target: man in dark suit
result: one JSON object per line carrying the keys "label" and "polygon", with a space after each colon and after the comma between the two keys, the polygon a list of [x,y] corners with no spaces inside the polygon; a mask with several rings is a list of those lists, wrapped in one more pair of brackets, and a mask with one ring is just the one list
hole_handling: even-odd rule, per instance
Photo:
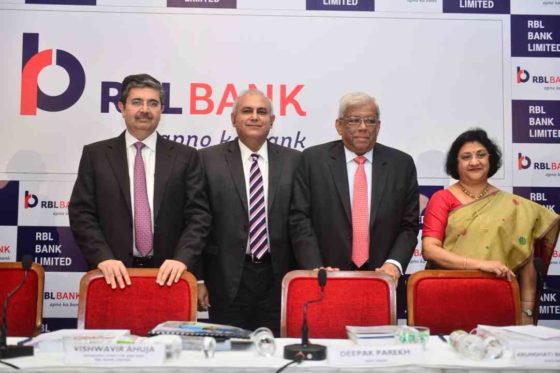
{"label": "man in dark suit", "polygon": [[407,154],[376,142],[381,123],[378,105],[373,97],[358,92],[348,94],[341,98],[336,128],[341,140],[308,148],[303,153],[294,183],[294,195],[290,221],[294,251],[299,265],[305,268],[330,267],[346,270],[378,270],[386,273],[396,280],[403,274],[417,244],[419,217],[418,185],[415,166],[411,157]]}
{"label": "man in dark suit", "polygon": [[209,231],[210,217],[204,191],[202,173],[198,156],[195,149],[164,139],[156,131],[162,111],[163,93],[160,82],[146,74],[130,75],[123,80],[120,99],[118,104],[127,128],[120,136],[88,145],[84,147],[77,178],[71,197],[69,209],[70,225],[77,243],[92,268],[100,268],[109,286],[122,288],[131,283],[126,267],[149,267],[160,268],[156,280],[160,285],[170,285],[178,281],[183,271],[192,266],[202,251]]}
{"label": "man in dark suit", "polygon": [[261,326],[269,327],[277,336],[279,331],[280,291],[281,281],[285,273],[294,268],[294,259],[289,240],[288,219],[293,177],[301,153],[269,142],[267,138],[275,118],[270,100],[258,90],[247,90],[236,99],[231,116],[231,120],[239,138],[229,142],[201,150],[200,154],[206,179],[206,188],[212,216],[212,227],[208,245],[205,251],[203,269],[204,284],[199,284],[199,302],[202,308],[208,308],[211,322],[234,325],[251,330]]}

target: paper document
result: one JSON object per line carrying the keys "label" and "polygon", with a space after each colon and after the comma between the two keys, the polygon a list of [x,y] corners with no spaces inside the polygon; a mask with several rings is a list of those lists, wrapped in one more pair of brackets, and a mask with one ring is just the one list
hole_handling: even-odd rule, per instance
{"label": "paper document", "polygon": [[502,328],[508,331],[532,337],[542,339],[556,339],[556,338],[560,339],[560,330],[548,327],[543,326],[527,325],[522,325],[520,326],[511,326]]}

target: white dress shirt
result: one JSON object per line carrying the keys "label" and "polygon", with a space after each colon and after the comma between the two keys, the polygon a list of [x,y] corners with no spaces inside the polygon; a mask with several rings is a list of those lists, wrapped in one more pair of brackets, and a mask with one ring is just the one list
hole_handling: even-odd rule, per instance
{"label": "white dress shirt", "polygon": [[[153,205],[155,173],[155,165],[157,137],[157,133],[155,131],[141,142],[145,145],[142,149],[142,156],[145,168],[147,193],[151,213],[152,233],[154,230],[154,212]],[[127,130],[125,133],[125,141],[127,153],[128,172],[129,174],[131,203],[133,222],[134,220],[134,164],[137,150],[134,144],[139,141]],[[134,223],[133,225],[133,237],[134,247],[133,252],[134,256],[142,256],[141,254],[135,245],[135,234]],[[152,255],[153,249],[152,250],[148,255]]]}
{"label": "white dress shirt", "polygon": [[[355,173],[358,168],[358,163],[353,160],[358,156],[358,155],[351,151],[345,146],[344,148],[346,161],[349,190],[351,205],[353,202],[354,181]],[[371,214],[371,203],[372,195],[371,197],[372,185],[372,171],[373,149],[362,155],[367,159],[364,165],[364,170],[366,175],[368,199],[368,226],[369,226]],[[397,266],[402,276],[403,273],[401,264],[397,261],[389,258],[384,263],[390,263]],[[375,250],[375,242],[373,242],[373,250]],[[371,237],[369,237],[370,241]]]}
{"label": "white dress shirt", "polygon": [[[249,205],[249,185],[250,169],[253,162],[251,155],[255,153],[259,155],[258,164],[263,180],[265,204],[265,209],[267,212],[267,230],[268,228],[268,174],[269,176],[268,167],[268,153],[266,140],[258,151],[254,152],[250,149],[238,139],[243,167],[247,198],[247,202]],[[247,241],[246,253],[250,255],[249,243]],[[269,246],[270,248],[270,241]]]}

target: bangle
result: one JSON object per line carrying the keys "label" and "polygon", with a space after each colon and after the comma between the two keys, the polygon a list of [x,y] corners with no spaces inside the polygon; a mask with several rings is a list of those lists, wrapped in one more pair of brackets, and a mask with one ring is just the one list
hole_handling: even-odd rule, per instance
{"label": "bangle", "polygon": [[521,302],[525,302],[534,303],[537,301],[533,300],[521,300]]}
{"label": "bangle", "polygon": [[467,255],[466,257],[465,255],[464,260],[463,266],[466,271],[467,267]]}

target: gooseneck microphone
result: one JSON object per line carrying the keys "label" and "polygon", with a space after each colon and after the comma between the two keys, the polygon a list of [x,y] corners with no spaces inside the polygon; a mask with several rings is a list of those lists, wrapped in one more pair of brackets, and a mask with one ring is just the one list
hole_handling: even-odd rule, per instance
{"label": "gooseneck microphone", "polygon": [[0,334],[0,359],[12,358],[16,357],[33,355],[33,346],[7,346],[7,334],[8,330],[7,325],[7,313],[9,301],[16,292],[19,291],[24,284],[28,276],[28,274],[33,262],[33,258],[29,255],[25,255],[22,259],[22,265],[24,272],[23,278],[16,288],[7,294],[6,298],[3,305],[3,316]]}
{"label": "gooseneck microphone", "polygon": [[324,290],[327,280],[327,273],[325,269],[320,269],[318,272],[318,282],[320,289],[320,297],[316,299],[307,301],[304,303],[302,328],[301,330],[302,340],[300,344],[294,344],[285,346],[284,351],[284,358],[294,360],[326,360],[326,346],[315,344],[309,344],[309,330],[307,320],[307,308],[309,304],[319,302],[324,299]]}

